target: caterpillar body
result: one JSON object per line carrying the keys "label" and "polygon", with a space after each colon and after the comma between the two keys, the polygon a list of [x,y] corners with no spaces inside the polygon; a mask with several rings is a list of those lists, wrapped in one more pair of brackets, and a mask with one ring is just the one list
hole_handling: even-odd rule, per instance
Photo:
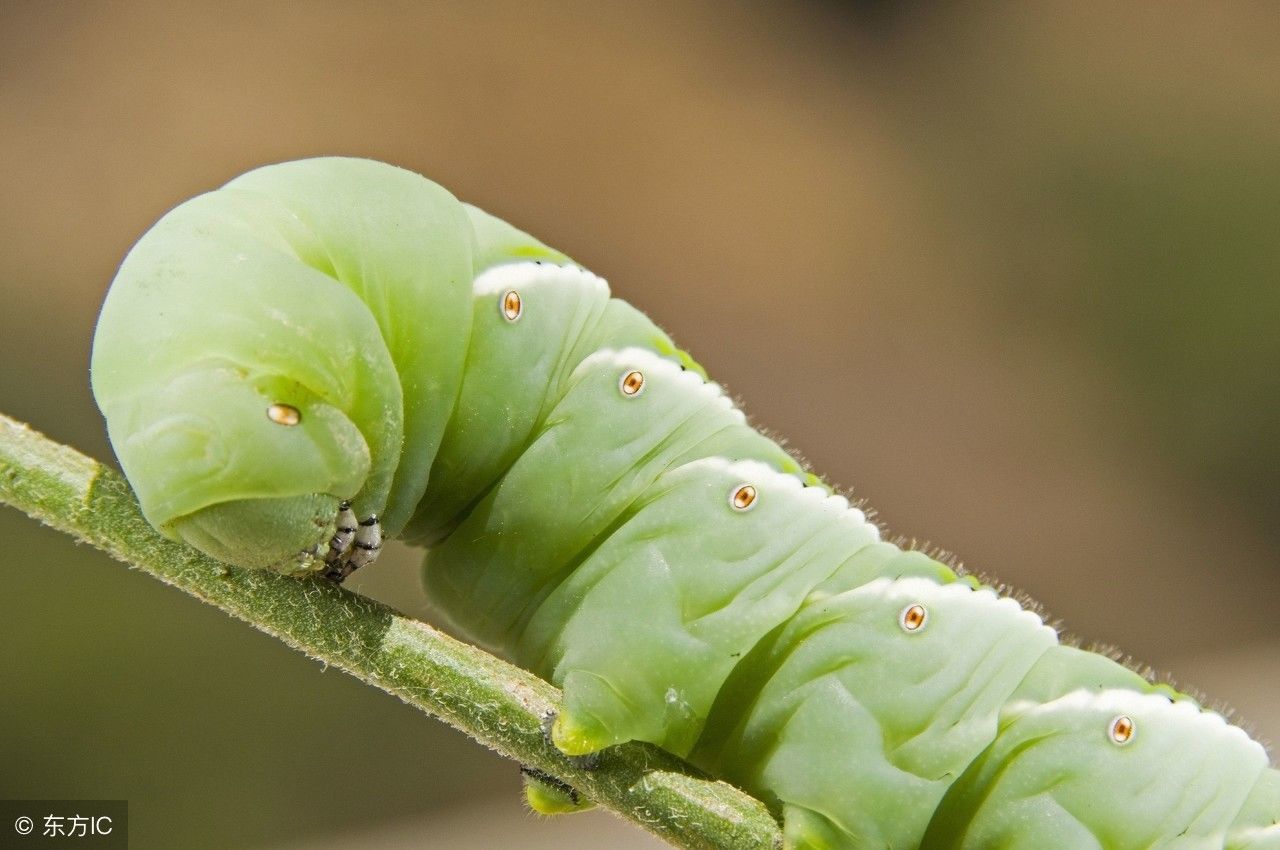
{"label": "caterpillar body", "polygon": [[[342,577],[373,559],[384,535],[428,546],[423,581],[457,629],[562,687],[565,701],[548,734],[564,754],[585,755],[629,739],[655,743],[762,798],[781,819],[788,848],[1280,848],[1280,775],[1259,743],[1180,692],[1150,682],[1107,657],[1058,643],[1057,633],[1019,603],[923,554],[882,541],[878,527],[747,421],[706,374],[655,325],[569,258],[408,171],[362,159],[322,158],[261,167],[171,210],[130,250],[108,293],[94,339],[91,382],[119,459],[153,525],[229,564]],[[580,808],[577,795],[530,771],[528,797],[543,812]]]}

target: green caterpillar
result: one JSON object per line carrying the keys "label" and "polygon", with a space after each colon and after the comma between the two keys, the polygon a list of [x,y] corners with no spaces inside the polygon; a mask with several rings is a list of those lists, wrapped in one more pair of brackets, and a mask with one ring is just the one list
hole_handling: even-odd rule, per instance
{"label": "green caterpillar", "polygon": [[[1260,744],[1186,696],[1148,681],[1107,657],[1063,645],[1034,612],[923,554],[881,541],[879,529],[758,430],[660,329],[567,257],[407,171],[362,159],[323,158],[262,167],[181,205],[163,217],[127,255],[106,298],[94,341],[91,381],[120,461],[154,527],[233,565],[342,577],[375,558],[384,535],[428,546],[426,588],[459,630],[564,688],[564,703],[548,734],[566,755],[587,755],[629,739],[653,742],[758,795],[782,818],[788,848],[1280,848],[1280,778]],[[566,811],[586,805],[552,779],[533,774],[527,796],[540,811]]]}

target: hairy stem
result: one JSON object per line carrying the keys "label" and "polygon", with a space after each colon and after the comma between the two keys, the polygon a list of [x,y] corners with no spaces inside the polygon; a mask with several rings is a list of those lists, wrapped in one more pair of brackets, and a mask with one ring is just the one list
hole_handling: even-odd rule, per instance
{"label": "hairy stem", "polygon": [[761,803],[725,783],[706,780],[677,758],[649,745],[627,744],[606,750],[596,768],[587,771],[573,764],[544,740],[541,718],[559,704],[559,690],[535,676],[382,605],[318,579],[299,579],[229,567],[156,533],[144,519],[128,483],[107,467],[0,414],[0,501],[234,615],[312,657],[343,670],[458,728],[501,754],[560,779],[601,804],[680,848],[769,848],[782,845],[777,825]]}

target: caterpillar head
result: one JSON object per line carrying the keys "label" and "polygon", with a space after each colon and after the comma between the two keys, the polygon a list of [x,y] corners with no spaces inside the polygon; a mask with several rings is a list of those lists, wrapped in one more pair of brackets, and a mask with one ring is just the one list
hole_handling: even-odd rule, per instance
{"label": "caterpillar head", "polygon": [[190,544],[221,561],[243,567],[270,568],[289,573],[317,570],[333,528],[338,502],[359,492],[370,471],[370,452],[362,433],[343,411],[323,400],[294,380],[276,375],[253,375],[234,365],[216,364],[179,373],[167,382],[103,403],[113,443],[128,478],[133,484],[149,521],[168,535]]}
{"label": "caterpillar head", "polygon": [[[218,560],[238,566],[304,572],[319,568],[310,550],[325,552],[340,500],[353,499],[365,513],[383,512],[404,439],[404,414],[398,374],[378,321],[351,286],[339,279],[331,260],[354,252],[336,249],[339,227],[319,247],[294,208],[271,192],[224,188],[192,198],[165,214],[135,244],[120,266],[105,299],[94,336],[91,371],[94,396],[106,419],[112,445],[150,523],[164,534],[188,542]],[[377,278],[383,266],[352,261],[351,266]],[[296,173],[293,187],[299,192],[316,183]]]}

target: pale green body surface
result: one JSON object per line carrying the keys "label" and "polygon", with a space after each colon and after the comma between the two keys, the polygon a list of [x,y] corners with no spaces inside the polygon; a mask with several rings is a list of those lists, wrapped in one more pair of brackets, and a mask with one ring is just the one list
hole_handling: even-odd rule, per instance
{"label": "pale green body surface", "polygon": [[[427,590],[460,630],[563,687],[565,700],[551,737],[564,752],[580,756],[629,739],[654,742],[757,794],[783,818],[787,845],[798,848],[1280,848],[1280,778],[1258,743],[1170,688],[1153,685],[1107,658],[1068,647],[1037,616],[928,557],[881,541],[878,529],[754,428],[661,330],[567,258],[412,173],[370,161],[334,158],[286,163],[253,171],[170,212],[132,249],[109,292],[93,347],[93,384],[116,450],[152,524],[232,564],[300,572],[317,568],[312,550],[330,537],[339,500],[352,499],[357,515],[380,514],[385,533],[431,546],[424,571]],[[574,811],[585,804],[555,785],[533,777],[528,796],[541,811]],[[265,412],[279,403],[300,411],[297,424],[274,422]]]}

